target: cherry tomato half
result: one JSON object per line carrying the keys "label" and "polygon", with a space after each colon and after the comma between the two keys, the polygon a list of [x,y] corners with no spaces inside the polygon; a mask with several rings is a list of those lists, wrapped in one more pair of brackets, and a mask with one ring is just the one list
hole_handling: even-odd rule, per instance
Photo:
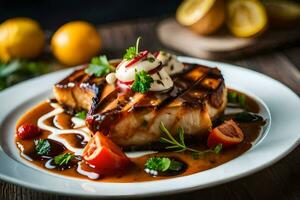
{"label": "cherry tomato half", "polygon": [[207,143],[208,147],[212,148],[219,144],[222,144],[222,147],[226,148],[227,147],[238,144],[242,142],[244,138],[244,135],[242,131],[238,126],[233,120],[228,120],[230,121],[226,121],[222,124],[212,130],[208,138]]}
{"label": "cherry tomato half", "polygon": [[87,163],[91,165],[97,170],[101,173],[106,175],[108,174],[112,174],[121,171],[125,170],[127,166],[131,163],[130,159],[123,153],[121,149],[108,138],[98,131],[89,142],[86,146],[83,151],[83,157]]}
{"label": "cherry tomato half", "polygon": [[34,138],[35,137],[39,135],[40,135],[41,131],[36,125],[32,124],[24,124],[20,126],[17,130],[17,136],[18,138],[23,140],[28,139]]}

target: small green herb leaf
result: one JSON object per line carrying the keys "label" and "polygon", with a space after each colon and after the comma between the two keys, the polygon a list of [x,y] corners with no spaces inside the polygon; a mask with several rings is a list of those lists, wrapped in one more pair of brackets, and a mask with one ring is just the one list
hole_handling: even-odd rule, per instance
{"label": "small green herb leaf", "polygon": [[59,166],[68,164],[75,156],[70,153],[64,153],[66,154],[61,154],[57,156],[54,157],[54,162],[56,165],[60,165]]}
{"label": "small green herb leaf", "polygon": [[136,45],[134,46],[129,47],[126,51],[126,52],[123,57],[123,59],[128,60],[130,60],[136,57],[139,53],[139,44],[141,37],[138,37],[136,43]]}
{"label": "small green herb leaf", "polygon": [[143,71],[137,72],[135,74],[135,80],[131,88],[132,90],[136,92],[145,93],[150,89],[151,83],[155,82],[154,81],[153,79],[146,71],[142,70]]}
{"label": "small green herb leaf", "polygon": [[35,148],[38,155],[48,155],[50,151],[51,147],[49,141],[45,139],[38,139],[40,140],[36,140],[34,141],[35,145]]}
{"label": "small green herb leaf", "polygon": [[81,111],[77,113],[76,113],[75,117],[85,120],[83,119],[86,119],[87,113],[86,111]]}
{"label": "small green herb leaf", "polygon": [[221,152],[222,148],[222,144],[217,144],[219,145],[215,146],[214,150],[213,148],[214,153],[219,154]]}
{"label": "small green herb leaf", "polygon": [[110,65],[106,56],[104,55],[101,56],[92,58],[91,62],[85,70],[85,74],[86,73],[90,75],[93,75],[97,77],[99,77],[104,76],[113,71],[114,71],[114,67]]}
{"label": "small green herb leaf", "polygon": [[182,169],[183,163],[180,162],[173,159],[172,159],[165,157],[152,157],[148,159],[145,165],[145,168],[152,170],[154,170],[160,172],[164,172],[170,170],[174,171],[178,171]]}

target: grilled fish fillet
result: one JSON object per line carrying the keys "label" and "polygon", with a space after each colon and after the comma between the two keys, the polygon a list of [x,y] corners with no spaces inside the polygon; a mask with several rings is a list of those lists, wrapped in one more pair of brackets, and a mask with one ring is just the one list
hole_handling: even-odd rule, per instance
{"label": "grilled fish fillet", "polygon": [[161,132],[159,128],[160,122],[164,123],[171,133],[175,134],[177,129],[181,126],[185,131],[185,133],[194,136],[205,136],[212,127],[212,121],[219,117],[224,110],[227,102],[227,92],[221,72],[216,68],[210,68],[198,65],[193,65],[187,64],[183,73],[173,76],[174,86],[171,90],[162,92],[149,92],[145,94],[130,92],[121,94],[118,89],[113,86],[106,83],[104,78],[96,78],[85,74],[83,69],[78,70],[54,86],[54,93],[57,100],[62,104],[77,110],[84,109],[89,110],[86,123],[90,130],[94,132],[99,131],[103,132],[117,144],[124,147],[144,145],[148,145],[159,140],[161,136]]}

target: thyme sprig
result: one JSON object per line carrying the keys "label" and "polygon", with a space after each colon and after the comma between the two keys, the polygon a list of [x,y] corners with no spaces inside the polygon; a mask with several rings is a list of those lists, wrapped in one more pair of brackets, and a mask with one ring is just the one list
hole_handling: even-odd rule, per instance
{"label": "thyme sprig", "polygon": [[199,157],[203,156],[208,153],[214,153],[219,154],[222,149],[222,144],[218,144],[217,146],[212,149],[210,149],[202,151],[188,147],[185,143],[184,136],[184,132],[183,128],[179,128],[178,130],[178,134],[179,138],[178,140],[175,139],[165,126],[163,122],[160,123],[160,131],[166,135],[166,137],[161,137],[160,140],[163,143],[170,144],[164,148],[171,150],[173,150],[176,152],[182,152],[187,151],[191,153],[192,153],[193,158]]}

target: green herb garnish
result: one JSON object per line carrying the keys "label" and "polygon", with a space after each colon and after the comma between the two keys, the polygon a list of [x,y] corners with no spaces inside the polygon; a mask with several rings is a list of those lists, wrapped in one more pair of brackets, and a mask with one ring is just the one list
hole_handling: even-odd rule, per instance
{"label": "green herb garnish", "polygon": [[38,139],[40,140],[36,140],[34,141],[35,145],[35,148],[38,155],[48,155],[50,151],[51,147],[51,146],[48,140],[44,139]]}
{"label": "green herb garnish", "polygon": [[103,56],[100,56],[92,58],[91,62],[85,70],[85,74],[86,73],[90,75],[93,75],[97,77],[99,77],[107,75],[109,73],[114,71],[115,70],[113,66],[110,65],[106,56],[105,55],[101,55]]}
{"label": "green herb garnish", "polygon": [[177,141],[171,134],[164,125],[163,122],[161,122],[160,127],[161,132],[167,136],[168,137],[162,137],[160,138],[161,142],[168,144],[170,145],[165,147],[165,148],[170,150],[170,149],[175,151],[176,152],[182,152],[187,151],[192,153],[193,158],[197,156],[198,157],[200,157],[208,153],[214,153],[219,154],[222,149],[222,145],[221,144],[217,145],[214,149],[210,149],[202,151],[200,151],[196,149],[191,148],[187,146],[186,145],[184,139],[184,130],[181,128],[178,129],[178,135],[179,139]]}
{"label": "green herb garnish", "polygon": [[141,37],[138,37],[136,43],[136,45],[134,46],[129,47],[126,51],[126,52],[123,57],[123,59],[128,60],[130,60],[136,57],[139,53],[139,44]]}
{"label": "green herb garnish", "polygon": [[227,98],[229,103],[231,103],[240,104],[238,105],[242,108],[245,108],[246,106],[246,96],[243,94],[238,94],[237,92],[231,91],[233,92],[228,92]]}
{"label": "green herb garnish", "polygon": [[7,63],[4,63],[0,62],[0,91],[4,89],[21,81],[40,75],[44,74],[51,71],[49,63],[38,61],[29,61],[17,59],[11,61]]}
{"label": "green herb garnish", "polygon": [[77,112],[75,115],[75,117],[79,118],[84,120],[85,118],[86,120],[87,112],[85,111],[79,111],[81,112]]}
{"label": "green herb garnish", "polygon": [[54,162],[56,165],[60,165],[59,166],[68,164],[75,156],[70,153],[64,153],[66,154],[61,154],[57,156],[54,157]]}
{"label": "green herb garnish", "polygon": [[155,82],[154,81],[153,78],[145,71],[143,70],[139,72],[136,71],[135,74],[135,80],[131,88],[132,90],[136,92],[145,93],[150,89],[151,83]]}
{"label": "green herb garnish", "polygon": [[164,172],[168,170],[177,171],[178,171],[182,168],[183,164],[183,163],[176,161],[176,160],[165,157],[152,157],[148,159],[145,165],[145,169],[146,168],[150,170],[154,170],[160,172]]}

